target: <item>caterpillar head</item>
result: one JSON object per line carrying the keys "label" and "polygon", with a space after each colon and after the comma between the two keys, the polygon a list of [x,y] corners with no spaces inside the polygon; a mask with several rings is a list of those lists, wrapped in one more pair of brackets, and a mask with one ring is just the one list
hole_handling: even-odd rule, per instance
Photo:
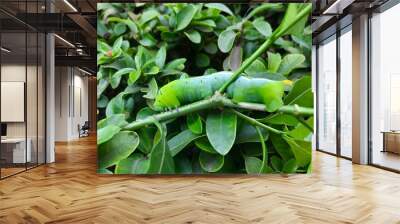
{"label": "caterpillar head", "polygon": [[160,89],[157,96],[156,96],[154,104],[154,108],[158,111],[162,111],[168,109],[168,108],[172,108],[180,106],[180,103],[176,95],[176,90],[174,87],[174,82],[172,82],[160,88]]}

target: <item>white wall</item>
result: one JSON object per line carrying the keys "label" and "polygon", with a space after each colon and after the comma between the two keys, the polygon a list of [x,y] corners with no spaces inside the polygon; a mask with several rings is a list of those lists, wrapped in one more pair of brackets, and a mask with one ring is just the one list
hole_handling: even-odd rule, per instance
{"label": "white wall", "polygon": [[85,121],[88,121],[88,79],[78,69],[70,67],[56,67],[56,76],[55,107],[55,124],[56,128],[55,139],[57,141],[70,141],[79,138],[78,125],[83,125]]}

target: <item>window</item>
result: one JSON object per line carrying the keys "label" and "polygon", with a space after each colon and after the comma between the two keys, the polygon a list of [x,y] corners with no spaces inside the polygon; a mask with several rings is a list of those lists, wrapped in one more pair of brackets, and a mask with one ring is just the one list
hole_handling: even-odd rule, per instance
{"label": "window", "polygon": [[393,27],[397,27],[400,20],[400,5],[397,5],[381,13],[373,15],[371,19],[371,73],[370,122],[371,120],[370,131],[370,135],[372,143],[371,154],[371,161],[373,164],[397,170],[400,170],[400,102],[399,98],[400,94],[400,67],[399,58],[400,46],[398,41],[400,38],[400,33]]}
{"label": "window", "polygon": [[319,45],[318,52],[318,100],[318,148],[320,150],[332,153],[336,153],[336,75],[337,77],[336,68],[336,36],[333,36],[325,42]]}
{"label": "window", "polygon": [[340,39],[340,154],[345,157],[352,158],[352,35],[351,26],[349,26],[343,30]]}

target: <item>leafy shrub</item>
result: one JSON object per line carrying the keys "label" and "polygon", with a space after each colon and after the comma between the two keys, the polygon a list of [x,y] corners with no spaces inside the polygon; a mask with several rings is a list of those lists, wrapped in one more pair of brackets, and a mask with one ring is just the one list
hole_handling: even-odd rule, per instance
{"label": "leafy shrub", "polygon": [[[131,174],[212,173],[278,173],[308,172],[311,168],[311,141],[313,121],[312,113],[313,101],[311,89],[311,29],[308,23],[309,4],[223,4],[219,3],[187,4],[101,3],[98,7],[97,33],[98,65],[98,163],[99,173]],[[254,92],[254,86],[233,89],[241,79],[279,83],[284,89],[281,95],[273,88]],[[177,103],[163,108],[157,108],[154,103],[167,88],[173,89],[167,94],[185,95],[186,102],[176,109]],[[204,81],[203,87],[216,86],[216,94],[204,95],[200,99],[186,96],[199,94],[203,89],[201,85],[186,85],[191,80]],[[213,80],[205,82],[205,77],[220,77],[218,71],[226,71],[228,83],[213,84]],[[267,102],[252,99],[271,99],[272,94],[281,104],[277,107],[268,107]],[[232,91],[240,94],[242,101],[230,96]],[[174,79],[176,83],[182,82],[178,87],[171,84]],[[238,74],[243,77],[236,80]],[[223,93],[228,87],[228,94]],[[170,95],[165,99],[170,102]],[[160,109],[169,110],[163,113]]]}

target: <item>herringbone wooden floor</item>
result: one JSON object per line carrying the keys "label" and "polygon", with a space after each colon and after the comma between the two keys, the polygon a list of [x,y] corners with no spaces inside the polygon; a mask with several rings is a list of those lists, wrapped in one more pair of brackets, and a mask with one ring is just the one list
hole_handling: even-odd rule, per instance
{"label": "herringbone wooden floor", "polygon": [[302,223],[371,223],[375,224],[400,223],[400,175],[375,168],[366,166],[353,165],[348,161],[320,153],[314,155],[314,173],[310,175],[294,175],[287,177],[277,175],[255,176],[234,176],[204,177],[200,176],[182,177],[101,176],[95,174],[96,148],[95,138],[91,137],[80,141],[57,145],[57,163],[40,167],[10,178],[0,181],[0,223],[138,223]]}

